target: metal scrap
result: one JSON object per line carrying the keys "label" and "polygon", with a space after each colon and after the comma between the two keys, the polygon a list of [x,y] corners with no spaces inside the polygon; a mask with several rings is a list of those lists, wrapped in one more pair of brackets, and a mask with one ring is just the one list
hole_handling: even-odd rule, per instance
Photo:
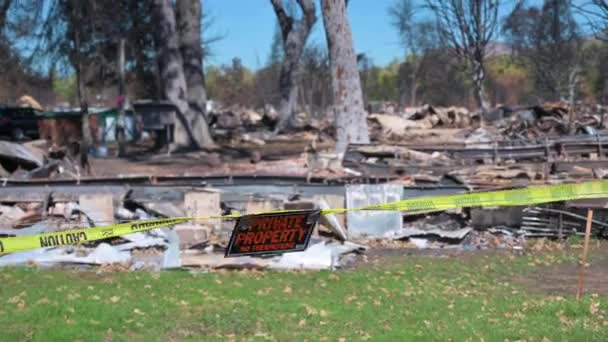
{"label": "metal scrap", "polygon": [[[347,218],[349,235],[353,237],[366,235],[369,236],[380,236],[388,231],[401,228],[403,219],[400,212],[390,211],[369,211],[347,211]],[[378,185],[367,184],[363,185],[346,185],[346,197],[347,209],[352,208],[358,208],[371,205],[375,205],[402,200],[403,193],[403,186],[398,184],[380,184]]]}
{"label": "metal scrap", "polygon": [[384,238],[393,239],[401,239],[413,237],[425,237],[434,236],[445,239],[457,240],[461,240],[465,238],[472,230],[472,228],[468,227],[463,228],[455,230],[447,230],[439,228],[432,229],[428,230],[418,229],[420,228],[407,227],[399,230],[388,232],[383,235]]}
{"label": "metal scrap", "polygon": [[0,140],[0,163],[3,168],[11,172],[19,168],[26,170],[32,170],[43,165],[43,159],[33,153],[27,148],[20,144]]}

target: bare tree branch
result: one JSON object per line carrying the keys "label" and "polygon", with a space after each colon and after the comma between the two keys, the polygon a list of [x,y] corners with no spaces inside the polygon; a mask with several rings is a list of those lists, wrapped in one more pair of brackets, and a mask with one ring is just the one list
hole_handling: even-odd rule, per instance
{"label": "bare tree branch", "polygon": [[281,66],[279,78],[279,89],[281,96],[280,106],[279,111],[280,117],[275,129],[276,134],[288,126],[294,111],[297,104],[297,89],[298,75],[300,64],[299,62],[307,40],[312,28],[316,21],[316,13],[315,5],[313,0],[296,0],[303,13],[303,18],[298,20],[287,14],[282,5],[282,0],[271,0],[281,28],[283,43],[284,57]]}
{"label": "bare tree branch", "polygon": [[281,30],[283,39],[285,41],[288,34],[292,31],[294,19],[290,16],[288,16],[283,7],[282,0],[271,0],[271,3],[277,16]]}
{"label": "bare tree branch", "polygon": [[472,79],[475,86],[477,101],[482,110],[485,111],[490,107],[484,90],[485,72],[484,64],[488,46],[495,36],[498,23],[498,11],[502,0],[426,0],[427,7],[434,13],[441,38],[455,53],[458,58],[467,63],[471,72]]}
{"label": "bare tree branch", "polygon": [[580,75],[586,51],[583,47],[583,43],[578,22],[574,19],[571,2],[567,0],[552,0],[545,2],[541,8],[533,6],[529,7],[517,6],[506,19],[503,28],[506,38],[510,43],[517,58],[527,69],[531,70],[537,91],[543,100],[559,100],[568,101],[573,105],[579,85]]}
{"label": "bare tree branch", "polygon": [[12,1],[10,0],[1,0],[0,3],[0,32],[4,29],[6,17],[8,13]]}
{"label": "bare tree branch", "polygon": [[572,7],[585,18],[588,25],[594,32],[597,38],[604,41],[608,41],[608,0],[590,0],[583,3],[572,2]]}

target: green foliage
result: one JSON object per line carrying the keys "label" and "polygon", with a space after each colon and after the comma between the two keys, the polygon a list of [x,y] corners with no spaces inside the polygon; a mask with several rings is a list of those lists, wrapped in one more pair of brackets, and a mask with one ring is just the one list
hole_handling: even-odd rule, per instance
{"label": "green foliage", "polygon": [[54,78],[52,86],[54,93],[58,95],[63,101],[67,101],[71,104],[77,103],[77,86],[76,77],[73,73],[72,75],[66,76],[62,78]]}
{"label": "green foliage", "polygon": [[206,85],[209,97],[227,105],[237,104],[246,106],[253,103],[255,80],[255,74],[241,63],[240,59],[234,58],[232,64],[219,67],[211,66],[206,69]]}
{"label": "green foliage", "polygon": [[504,56],[496,56],[488,59],[487,63],[488,83],[488,89],[493,103],[509,105],[527,104],[531,104],[536,102],[534,89],[531,72],[524,64],[517,60],[519,58],[515,56],[502,55]]}
{"label": "green foliage", "polygon": [[488,59],[487,68],[488,72],[500,77],[525,78],[529,76],[527,71],[522,65],[517,63],[511,56],[504,56],[500,56]]}
{"label": "green foliage", "polygon": [[608,64],[605,62],[608,58],[608,46],[604,43],[597,41],[593,41],[585,45],[583,54],[587,57],[583,61],[583,84],[581,87],[585,95],[589,98],[601,103],[605,103],[608,99],[608,81],[606,75],[608,75]]}
{"label": "green foliage", "polygon": [[568,99],[572,90],[578,91],[573,79],[584,59],[582,46],[584,41],[581,34],[581,28],[574,16],[574,12],[571,2],[566,0],[543,1],[542,6],[518,6],[505,20],[504,30],[508,41],[512,46],[520,59],[532,71],[531,75],[535,84],[535,92],[540,98],[551,101]]}
{"label": "green foliage", "polygon": [[372,66],[369,71],[365,90],[368,100],[373,101],[386,100],[395,101],[399,101],[399,70],[400,62],[394,61],[387,66],[383,68],[382,67]]}

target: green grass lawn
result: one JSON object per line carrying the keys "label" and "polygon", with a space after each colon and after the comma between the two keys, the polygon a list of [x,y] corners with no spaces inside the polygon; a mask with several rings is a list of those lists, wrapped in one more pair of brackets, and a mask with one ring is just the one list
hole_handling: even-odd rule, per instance
{"label": "green grass lawn", "polygon": [[549,296],[535,289],[525,288],[515,280],[549,265],[574,261],[554,253],[531,256],[469,256],[458,258],[420,257],[394,257],[381,263],[338,272],[222,272],[193,274],[183,271],[155,273],[41,270],[34,268],[10,268],[1,270],[0,309],[1,340],[72,341],[136,340],[155,341],[178,340],[240,340],[317,341],[364,340],[415,341],[608,341],[608,297],[589,294],[578,304],[573,295]]}

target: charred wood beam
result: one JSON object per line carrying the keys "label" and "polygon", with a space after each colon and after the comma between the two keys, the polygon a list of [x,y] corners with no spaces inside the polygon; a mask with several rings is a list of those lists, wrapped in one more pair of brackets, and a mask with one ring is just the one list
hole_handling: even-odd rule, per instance
{"label": "charred wood beam", "polygon": [[398,158],[400,149],[408,149],[420,152],[431,153],[437,152],[442,153],[451,158],[460,160],[465,159],[470,160],[493,159],[497,158],[502,159],[513,159],[517,160],[530,159],[546,160],[548,158],[561,156],[567,153],[568,156],[582,155],[596,153],[603,151],[608,147],[608,136],[582,136],[578,138],[567,137],[562,139],[550,140],[545,143],[533,143],[523,144],[519,146],[502,145],[499,143],[491,143],[492,147],[439,146],[411,145],[401,145],[395,146],[391,149],[387,144],[384,149],[370,149],[370,146],[383,146],[381,145],[350,145],[344,157],[344,161],[358,161],[362,159],[374,157],[379,158]]}

